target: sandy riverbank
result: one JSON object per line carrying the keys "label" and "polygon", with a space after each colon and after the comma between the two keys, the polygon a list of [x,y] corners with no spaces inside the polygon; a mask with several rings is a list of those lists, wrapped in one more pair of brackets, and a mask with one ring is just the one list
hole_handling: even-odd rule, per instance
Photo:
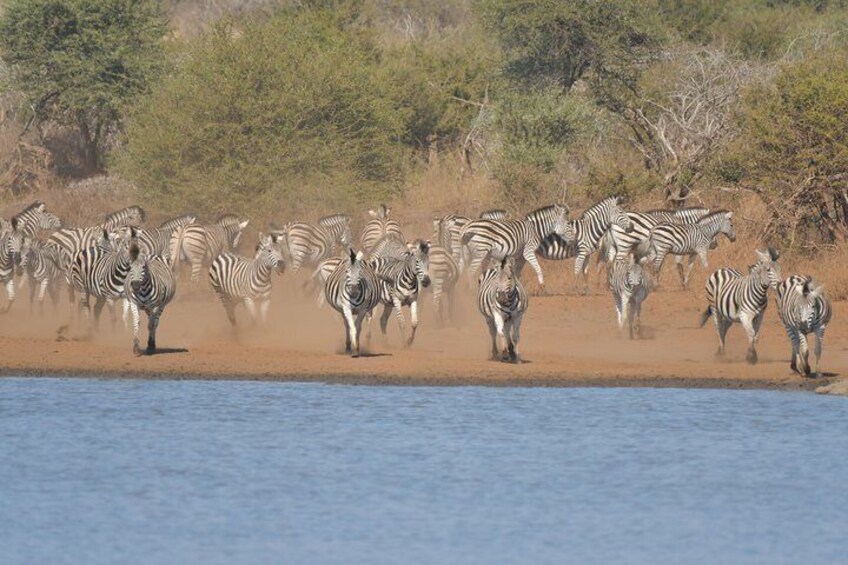
{"label": "sandy riverbank", "polygon": [[631,341],[617,334],[610,295],[534,297],[522,331],[521,352],[526,363],[516,366],[487,360],[488,335],[469,298],[460,299],[455,323],[438,329],[429,308],[425,308],[417,342],[411,349],[400,348],[395,319],[390,319],[388,342],[381,343],[377,323],[368,356],[354,360],[340,353],[343,343],[343,326],[334,311],[317,309],[310,298],[299,295],[289,288],[276,289],[271,322],[264,328],[246,329],[233,338],[220,305],[205,291],[196,292],[171,305],[162,320],[158,344],[165,352],[153,356],[135,357],[131,352],[131,338],[120,326],[113,332],[106,317],[100,334],[90,334],[82,323],[70,322],[68,305],[63,302],[55,314],[48,305],[44,316],[30,315],[25,300],[19,300],[10,313],[0,316],[0,375],[56,375],[140,378],[263,379],[382,385],[601,386],[637,386],[798,389],[813,390],[848,375],[848,329],[838,322],[845,319],[848,303],[836,303],[835,322],[826,336],[824,360],[825,379],[802,379],[788,369],[789,345],[772,305],[763,328],[758,366],[745,364],[745,338],[740,326],[730,330],[728,359],[719,361],[714,358],[717,340],[712,324],[700,330],[698,323],[703,300],[697,291],[666,290],[650,296],[643,311],[644,339]]}

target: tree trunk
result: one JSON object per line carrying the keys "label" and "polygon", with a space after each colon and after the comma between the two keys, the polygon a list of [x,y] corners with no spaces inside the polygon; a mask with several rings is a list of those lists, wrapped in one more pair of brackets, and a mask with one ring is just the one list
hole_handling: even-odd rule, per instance
{"label": "tree trunk", "polygon": [[79,121],[79,127],[82,146],[82,155],[85,172],[88,175],[99,173],[103,171],[101,155],[99,149],[99,135],[91,133],[91,129],[85,119],[81,118]]}

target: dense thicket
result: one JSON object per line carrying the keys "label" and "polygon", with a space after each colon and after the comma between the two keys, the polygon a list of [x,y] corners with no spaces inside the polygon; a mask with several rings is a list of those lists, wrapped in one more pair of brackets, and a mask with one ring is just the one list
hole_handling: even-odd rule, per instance
{"label": "dense thicket", "polygon": [[[127,96],[98,96],[99,87],[84,89],[90,96],[117,101],[106,106],[113,130],[124,129],[108,167],[138,184],[150,198],[173,208],[278,210],[280,217],[317,208],[343,209],[402,194],[433,166],[492,180],[499,190],[500,205],[522,208],[563,198],[584,203],[603,194],[621,193],[656,204],[684,205],[755,192],[772,212],[762,235],[800,245],[842,241],[848,233],[843,119],[848,35],[848,1],[839,0],[382,0],[168,0],[172,19],[164,51],[154,40],[162,31],[152,22],[145,43],[169,71],[151,83],[154,73],[125,73],[108,85],[126,88]],[[42,98],[63,75],[55,62],[45,68],[11,55],[29,45],[4,37],[4,57],[18,75],[43,88],[29,99]],[[39,21],[39,6],[91,5],[81,0],[13,0],[2,19],[6,30],[12,21]],[[154,0],[107,0],[116,4],[154,15]],[[117,44],[99,41],[90,45],[95,61],[106,61]],[[79,19],[85,37],[100,35],[103,28]],[[59,120],[60,114],[41,113],[39,120]],[[129,58],[126,69],[148,69]],[[34,53],[53,52],[35,45]]]}

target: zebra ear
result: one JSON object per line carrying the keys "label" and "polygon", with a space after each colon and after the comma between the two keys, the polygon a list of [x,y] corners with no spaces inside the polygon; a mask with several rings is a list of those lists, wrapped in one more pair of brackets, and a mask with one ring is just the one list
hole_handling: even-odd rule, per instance
{"label": "zebra ear", "polygon": [[364,252],[360,251],[356,253],[355,258],[356,261],[362,261],[364,256]]}
{"label": "zebra ear", "polygon": [[249,220],[245,220],[245,221],[239,223],[239,228],[240,230],[244,230],[248,225],[249,224]]}
{"label": "zebra ear", "polygon": [[372,218],[377,218],[379,217],[378,213],[374,210],[373,209],[369,209],[368,211],[368,215]]}
{"label": "zebra ear", "polygon": [[354,248],[349,248],[349,259],[352,265],[357,259],[357,253],[352,249]]}
{"label": "zebra ear", "polygon": [[135,226],[129,226],[130,236],[132,238],[136,238],[137,236],[137,231]]}
{"label": "zebra ear", "polygon": [[725,217],[729,219],[733,217],[733,213],[732,211],[728,211],[727,213],[726,211]]}
{"label": "zebra ear", "polygon": [[772,261],[776,261],[779,259],[780,255],[778,251],[774,248],[772,247],[768,247],[768,253]]}
{"label": "zebra ear", "polygon": [[427,254],[429,253],[431,245],[429,240],[425,240],[427,241],[421,241],[420,246],[421,251]]}
{"label": "zebra ear", "polygon": [[10,224],[11,222],[12,230],[17,232],[19,221],[17,216],[12,216]]}
{"label": "zebra ear", "polygon": [[129,250],[129,254],[131,261],[135,262],[138,259],[140,252],[139,246],[135,243],[134,243],[130,245]]}
{"label": "zebra ear", "polygon": [[769,261],[770,259],[770,255],[768,252],[757,249],[756,253],[760,261],[765,262]]}

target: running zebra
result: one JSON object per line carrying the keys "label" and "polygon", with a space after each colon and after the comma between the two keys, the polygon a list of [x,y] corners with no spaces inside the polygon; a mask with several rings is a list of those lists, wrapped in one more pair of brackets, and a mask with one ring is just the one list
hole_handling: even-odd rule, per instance
{"label": "running zebra", "polygon": [[429,268],[434,309],[440,325],[444,326],[446,320],[452,319],[454,315],[455,291],[460,275],[459,267],[451,252],[442,246],[431,245],[429,252]]}
{"label": "running zebra", "polygon": [[708,305],[701,318],[701,328],[712,315],[720,343],[716,356],[721,357],[725,356],[725,340],[726,334],[732,323],[737,321],[742,324],[748,336],[749,344],[746,358],[749,364],[756,364],[758,360],[756,349],[761,324],[768,304],[767,295],[769,287],[776,288],[780,282],[780,267],[777,262],[779,255],[776,250],[770,248],[766,251],[756,250],[758,262],[751,266],[749,274],[745,276],[738,270],[730,268],[719,269],[709,276],[706,286]]}
{"label": "running zebra", "polygon": [[524,220],[474,220],[465,225],[461,232],[462,253],[460,263],[460,269],[464,267],[466,256],[470,256],[468,271],[469,281],[473,279],[487,257],[499,261],[508,256],[515,258],[521,257],[533,267],[540,285],[544,285],[544,277],[535,253],[541,242],[551,234],[565,235],[569,233],[568,210],[562,205],[551,205],[537,210],[527,215]]}
{"label": "running zebra", "polygon": [[367,223],[363,231],[361,238],[362,247],[366,252],[370,252],[377,243],[383,238],[387,236],[392,237],[401,241],[406,241],[399,223],[389,217],[391,209],[383,204],[376,210],[369,210],[368,213],[372,219]]}
{"label": "running zebra", "polygon": [[124,285],[125,298],[132,314],[134,342],[133,351],[136,355],[141,355],[142,351],[140,347],[139,332],[140,320],[139,310],[143,310],[148,318],[148,341],[145,353],[149,355],[155,353],[156,347],[156,333],[160,318],[164,309],[173,298],[176,290],[176,283],[174,275],[168,263],[159,256],[149,257],[141,254],[138,242],[132,242],[128,251],[131,263]]}
{"label": "running zebra", "polygon": [[346,337],[346,347],[345,351],[355,357],[360,356],[360,342],[362,321],[366,316],[370,317],[374,308],[380,303],[380,285],[375,271],[364,258],[363,252],[355,252],[351,249],[348,256],[343,259],[327,279],[325,286],[325,299],[342,317],[345,325]]}
{"label": "running zebra", "polygon": [[23,237],[18,229],[17,217],[13,217],[6,231],[0,237],[0,283],[5,285],[7,296],[7,304],[4,312],[8,312],[15,300],[15,277],[21,277],[26,264],[27,258],[22,255]]}
{"label": "running zebra", "polygon": [[109,306],[113,329],[115,322],[115,301],[124,297],[124,285],[132,262],[130,257],[129,248],[137,242],[134,237],[134,227],[129,239],[119,242],[112,233],[104,229],[102,233],[101,243],[83,250],[76,255],[70,270],[70,276],[73,289],[83,295],[78,304],[78,310],[90,315],[90,298],[95,296],[94,313],[94,328],[98,330],[100,315],[105,304]]}
{"label": "running zebra", "polygon": [[614,299],[618,320],[619,330],[623,330],[626,322],[629,332],[629,338],[639,337],[641,328],[640,322],[641,306],[648,294],[648,285],[642,266],[631,256],[626,259],[615,259],[608,273],[608,283]]}
{"label": "running zebra", "polygon": [[199,280],[201,271],[204,262],[211,262],[222,253],[233,252],[237,250],[242,232],[249,225],[249,220],[240,220],[237,216],[230,214],[222,215],[213,225],[204,226],[193,223],[185,224],[176,228],[171,235],[168,250],[171,266],[176,274],[179,270],[180,261],[186,261],[190,264],[191,272],[191,281],[196,284]]}
{"label": "running zebra", "polygon": [[575,285],[582,272],[584,280],[584,287],[581,292],[585,294],[589,292],[588,279],[589,256],[597,250],[604,235],[612,226],[617,226],[627,233],[633,229],[633,223],[629,216],[621,207],[622,197],[607,197],[586,210],[579,219],[570,222],[574,233],[575,254],[576,258],[574,267]]}
{"label": "running zebra", "polygon": [[[658,282],[666,255],[674,254],[680,280],[683,288],[688,288],[689,279],[696,256],[700,258],[702,266],[706,269],[708,265],[707,258],[708,250],[717,246],[716,239],[719,234],[723,234],[733,243],[736,238],[731,219],[733,212],[720,210],[703,217],[694,224],[683,225],[671,224],[661,224],[652,228],[649,238],[637,247],[640,252],[646,248],[648,259],[652,260]],[[684,270],[682,263],[682,256],[689,256],[689,266]]]}
{"label": "running zebra", "polygon": [[[380,302],[385,306],[380,320],[381,334],[385,336],[388,319],[393,308],[398,321],[402,339],[407,347],[413,345],[418,325],[418,301],[422,288],[430,287],[429,260],[430,243],[425,241],[418,240],[406,248],[401,255],[374,257],[369,262],[379,278]],[[410,306],[412,332],[406,339],[406,326],[402,306]]]}
{"label": "running zebra", "polygon": [[322,218],[314,225],[302,222],[291,222],[275,233],[279,236],[286,251],[291,260],[291,270],[296,273],[303,265],[317,266],[321,261],[331,256],[338,244],[344,248],[352,243],[352,234],[350,226],[351,220],[349,216],[337,214]]}
{"label": "running zebra", "polygon": [[517,348],[520,335],[520,325],[529,303],[527,294],[514,268],[514,258],[508,256],[503,258],[495,267],[484,272],[479,279],[477,298],[478,308],[486,321],[492,341],[492,360],[508,360],[515,363],[521,363]]}
{"label": "running zebra", "polygon": [[32,312],[37,291],[40,314],[43,314],[45,293],[49,291],[54,308],[58,306],[59,293],[58,284],[60,276],[59,258],[56,249],[48,246],[37,239],[25,239],[22,254],[26,259],[26,271],[30,292],[30,311]]}
{"label": "running zebra", "polygon": [[807,334],[814,333],[816,337],[815,352],[816,362],[814,376],[821,377],[820,364],[824,334],[832,315],[832,307],[830,301],[824,293],[823,286],[813,281],[811,277],[792,275],[783,280],[777,287],[777,305],[779,316],[785,328],[792,345],[791,369],[805,376],[810,376],[811,370],[808,358]]}
{"label": "running zebra", "polygon": [[260,323],[265,323],[270,303],[272,284],[272,272],[282,273],[286,270],[282,250],[280,249],[278,236],[274,234],[267,236],[260,234],[255,256],[251,259],[230,253],[219,254],[214,260],[209,270],[210,284],[223,304],[232,328],[236,329],[235,306],[240,302],[244,304],[253,322],[257,321],[257,305]]}

